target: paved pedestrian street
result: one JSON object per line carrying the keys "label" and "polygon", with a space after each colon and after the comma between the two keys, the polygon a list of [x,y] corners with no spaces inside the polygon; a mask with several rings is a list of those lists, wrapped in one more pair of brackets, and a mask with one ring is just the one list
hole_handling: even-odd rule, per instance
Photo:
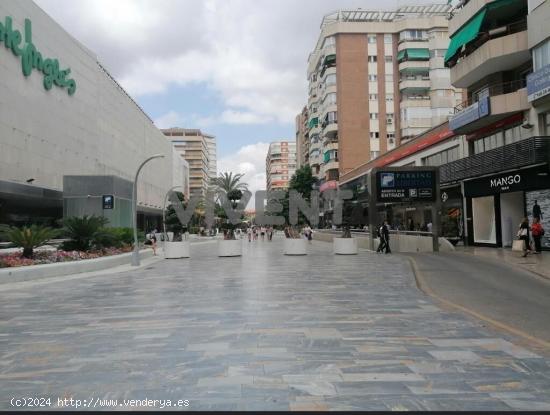
{"label": "paved pedestrian street", "polygon": [[405,257],[364,252],[356,256],[334,256],[328,243],[314,242],[307,257],[282,256],[282,238],[271,242],[243,242],[243,257],[218,259],[215,242],[191,246],[192,259],[161,261],[132,272],[67,280],[0,292],[0,409],[11,409],[11,397],[72,397],[76,399],[187,399],[191,410],[498,410],[550,409],[550,357],[543,351],[532,349],[516,338],[497,332],[462,314],[442,308],[417,289],[410,266]]}

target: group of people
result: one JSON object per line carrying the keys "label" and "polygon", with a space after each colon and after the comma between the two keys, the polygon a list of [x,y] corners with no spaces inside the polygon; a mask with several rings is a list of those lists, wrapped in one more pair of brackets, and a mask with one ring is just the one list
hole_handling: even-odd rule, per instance
{"label": "group of people", "polygon": [[519,239],[523,241],[523,258],[530,254],[540,254],[542,249],[541,240],[545,233],[545,231],[541,224],[542,214],[541,209],[536,200],[533,209],[533,220],[531,226],[529,223],[529,219],[525,216],[519,226],[517,235]]}
{"label": "group of people", "polygon": [[260,236],[262,241],[264,241],[266,236],[268,241],[272,241],[274,230],[272,226],[265,227],[263,226],[260,227],[256,226],[249,226],[246,231],[248,237],[248,241],[250,242],[258,240],[258,235]]}

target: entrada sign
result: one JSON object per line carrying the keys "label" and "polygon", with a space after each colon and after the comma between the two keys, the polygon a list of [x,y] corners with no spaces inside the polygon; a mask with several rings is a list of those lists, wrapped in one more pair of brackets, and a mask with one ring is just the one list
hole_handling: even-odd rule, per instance
{"label": "entrada sign", "polygon": [[426,201],[431,201],[435,200],[436,190],[436,177],[435,172],[430,170],[422,171],[405,171],[389,170],[387,171],[377,171],[376,174],[378,202]]}
{"label": "entrada sign", "polygon": [[58,59],[46,58],[36,49],[32,42],[32,24],[29,19],[25,19],[24,39],[20,32],[12,28],[12,18],[6,15],[4,24],[0,23],[0,42],[3,41],[6,48],[11,50],[14,55],[21,58],[22,72],[26,78],[31,74],[33,69],[37,69],[44,74],[43,85],[46,90],[50,90],[54,84],[62,88],[66,87],[69,95],[73,95],[76,90],[76,80],[67,77],[71,72],[70,68],[64,69],[60,69],[60,65]]}

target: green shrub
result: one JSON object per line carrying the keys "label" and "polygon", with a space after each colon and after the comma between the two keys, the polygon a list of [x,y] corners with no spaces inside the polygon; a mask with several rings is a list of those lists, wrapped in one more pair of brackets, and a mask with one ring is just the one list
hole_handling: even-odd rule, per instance
{"label": "green shrub", "polygon": [[6,234],[8,238],[15,246],[23,248],[22,256],[26,258],[33,258],[35,248],[45,244],[49,240],[55,238],[58,232],[52,228],[38,225],[32,225],[29,227],[16,228],[14,227],[9,229]]}
{"label": "green shrub", "polygon": [[62,250],[69,250],[88,251],[93,248],[95,239],[107,242],[110,236],[104,232],[104,226],[108,223],[108,219],[94,215],[90,216],[86,215],[82,217],[71,217],[63,220],[64,230],[71,240],[62,243]]}

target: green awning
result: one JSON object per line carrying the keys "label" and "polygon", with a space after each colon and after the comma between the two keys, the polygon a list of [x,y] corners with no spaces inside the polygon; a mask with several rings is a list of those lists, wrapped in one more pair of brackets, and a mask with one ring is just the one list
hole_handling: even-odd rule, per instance
{"label": "green awning", "polygon": [[330,151],[326,151],[324,154],[324,163],[328,163],[330,160]]}
{"label": "green awning", "polygon": [[336,62],[336,55],[334,54],[330,54],[332,55],[327,55],[324,60],[324,65],[326,65],[331,64]]}
{"label": "green awning", "polygon": [[451,37],[450,43],[445,56],[444,61],[446,62],[452,58],[462,47],[464,45],[472,41],[478,36],[479,32],[487,11],[487,8],[484,8],[473,17],[456,33]]}
{"label": "green awning", "polygon": [[316,118],[312,118],[309,122],[309,128],[312,128],[317,126],[318,124],[318,117],[314,117]]}
{"label": "green awning", "polygon": [[408,60],[429,60],[430,56],[429,49],[425,48],[410,48],[405,50]]}
{"label": "green awning", "polygon": [[397,60],[399,61],[404,58],[405,54],[405,50],[402,50],[398,52],[397,56]]}

